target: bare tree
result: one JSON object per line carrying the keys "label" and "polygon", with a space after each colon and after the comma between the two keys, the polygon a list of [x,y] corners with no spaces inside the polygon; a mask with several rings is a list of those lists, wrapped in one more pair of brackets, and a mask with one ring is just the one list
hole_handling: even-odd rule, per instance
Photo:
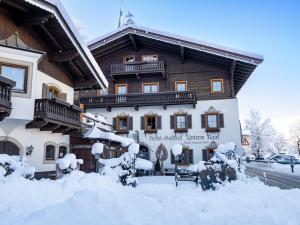
{"label": "bare tree", "polygon": [[300,120],[299,120],[295,121],[295,123],[290,127],[290,131],[291,135],[290,140],[291,144],[294,149],[297,149],[299,156],[300,154]]}
{"label": "bare tree", "polygon": [[273,138],[274,140],[275,130],[271,124],[271,120],[269,119],[263,119],[259,111],[253,110],[251,110],[248,117],[245,121],[246,127],[249,133],[251,148],[251,150],[256,157],[260,158],[268,149],[269,151],[269,145]]}

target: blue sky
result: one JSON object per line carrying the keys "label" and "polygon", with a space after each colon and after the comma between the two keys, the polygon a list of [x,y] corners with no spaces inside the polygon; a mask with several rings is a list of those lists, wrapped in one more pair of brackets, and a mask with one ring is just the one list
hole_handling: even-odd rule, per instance
{"label": "blue sky", "polygon": [[[262,112],[263,116],[271,118],[275,127],[280,131],[288,134],[289,126],[300,118],[300,1],[271,1],[254,0],[250,1],[228,0],[219,1],[214,0],[123,0],[124,12],[130,11],[135,14],[134,20],[137,24],[214,43],[223,45],[264,55],[265,60],[255,71],[239,93],[240,115],[243,121],[251,107]],[[79,23],[88,40],[92,39],[117,29],[120,0],[61,0],[73,20]]]}

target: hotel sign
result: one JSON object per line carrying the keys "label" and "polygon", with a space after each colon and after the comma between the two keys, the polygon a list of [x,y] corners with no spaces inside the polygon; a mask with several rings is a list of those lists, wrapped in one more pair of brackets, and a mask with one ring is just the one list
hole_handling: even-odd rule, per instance
{"label": "hotel sign", "polygon": [[216,134],[198,135],[182,134],[164,135],[160,135],[150,136],[149,139],[150,142],[169,142],[167,141],[181,142],[184,144],[208,144],[212,141],[218,141],[219,139],[219,135],[217,132]]}

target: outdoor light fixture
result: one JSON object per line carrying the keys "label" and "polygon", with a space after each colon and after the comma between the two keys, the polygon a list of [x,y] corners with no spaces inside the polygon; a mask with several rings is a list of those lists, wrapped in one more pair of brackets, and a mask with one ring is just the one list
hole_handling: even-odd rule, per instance
{"label": "outdoor light fixture", "polygon": [[30,146],[26,147],[26,156],[31,156],[32,153],[34,148],[31,144]]}

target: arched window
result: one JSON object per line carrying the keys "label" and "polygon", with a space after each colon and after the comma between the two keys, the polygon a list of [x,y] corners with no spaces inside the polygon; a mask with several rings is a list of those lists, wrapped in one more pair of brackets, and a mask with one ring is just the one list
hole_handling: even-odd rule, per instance
{"label": "arched window", "polygon": [[45,148],[45,160],[47,161],[51,161],[55,160],[55,149],[56,149],[55,145],[51,144],[47,144]]}
{"label": "arched window", "polygon": [[60,98],[61,91],[60,93],[60,91],[57,87],[53,86],[48,86],[48,97],[49,99],[54,98]]}
{"label": "arched window", "polygon": [[67,146],[62,145],[58,147],[60,148],[59,149],[58,158],[63,158],[67,153]]}

